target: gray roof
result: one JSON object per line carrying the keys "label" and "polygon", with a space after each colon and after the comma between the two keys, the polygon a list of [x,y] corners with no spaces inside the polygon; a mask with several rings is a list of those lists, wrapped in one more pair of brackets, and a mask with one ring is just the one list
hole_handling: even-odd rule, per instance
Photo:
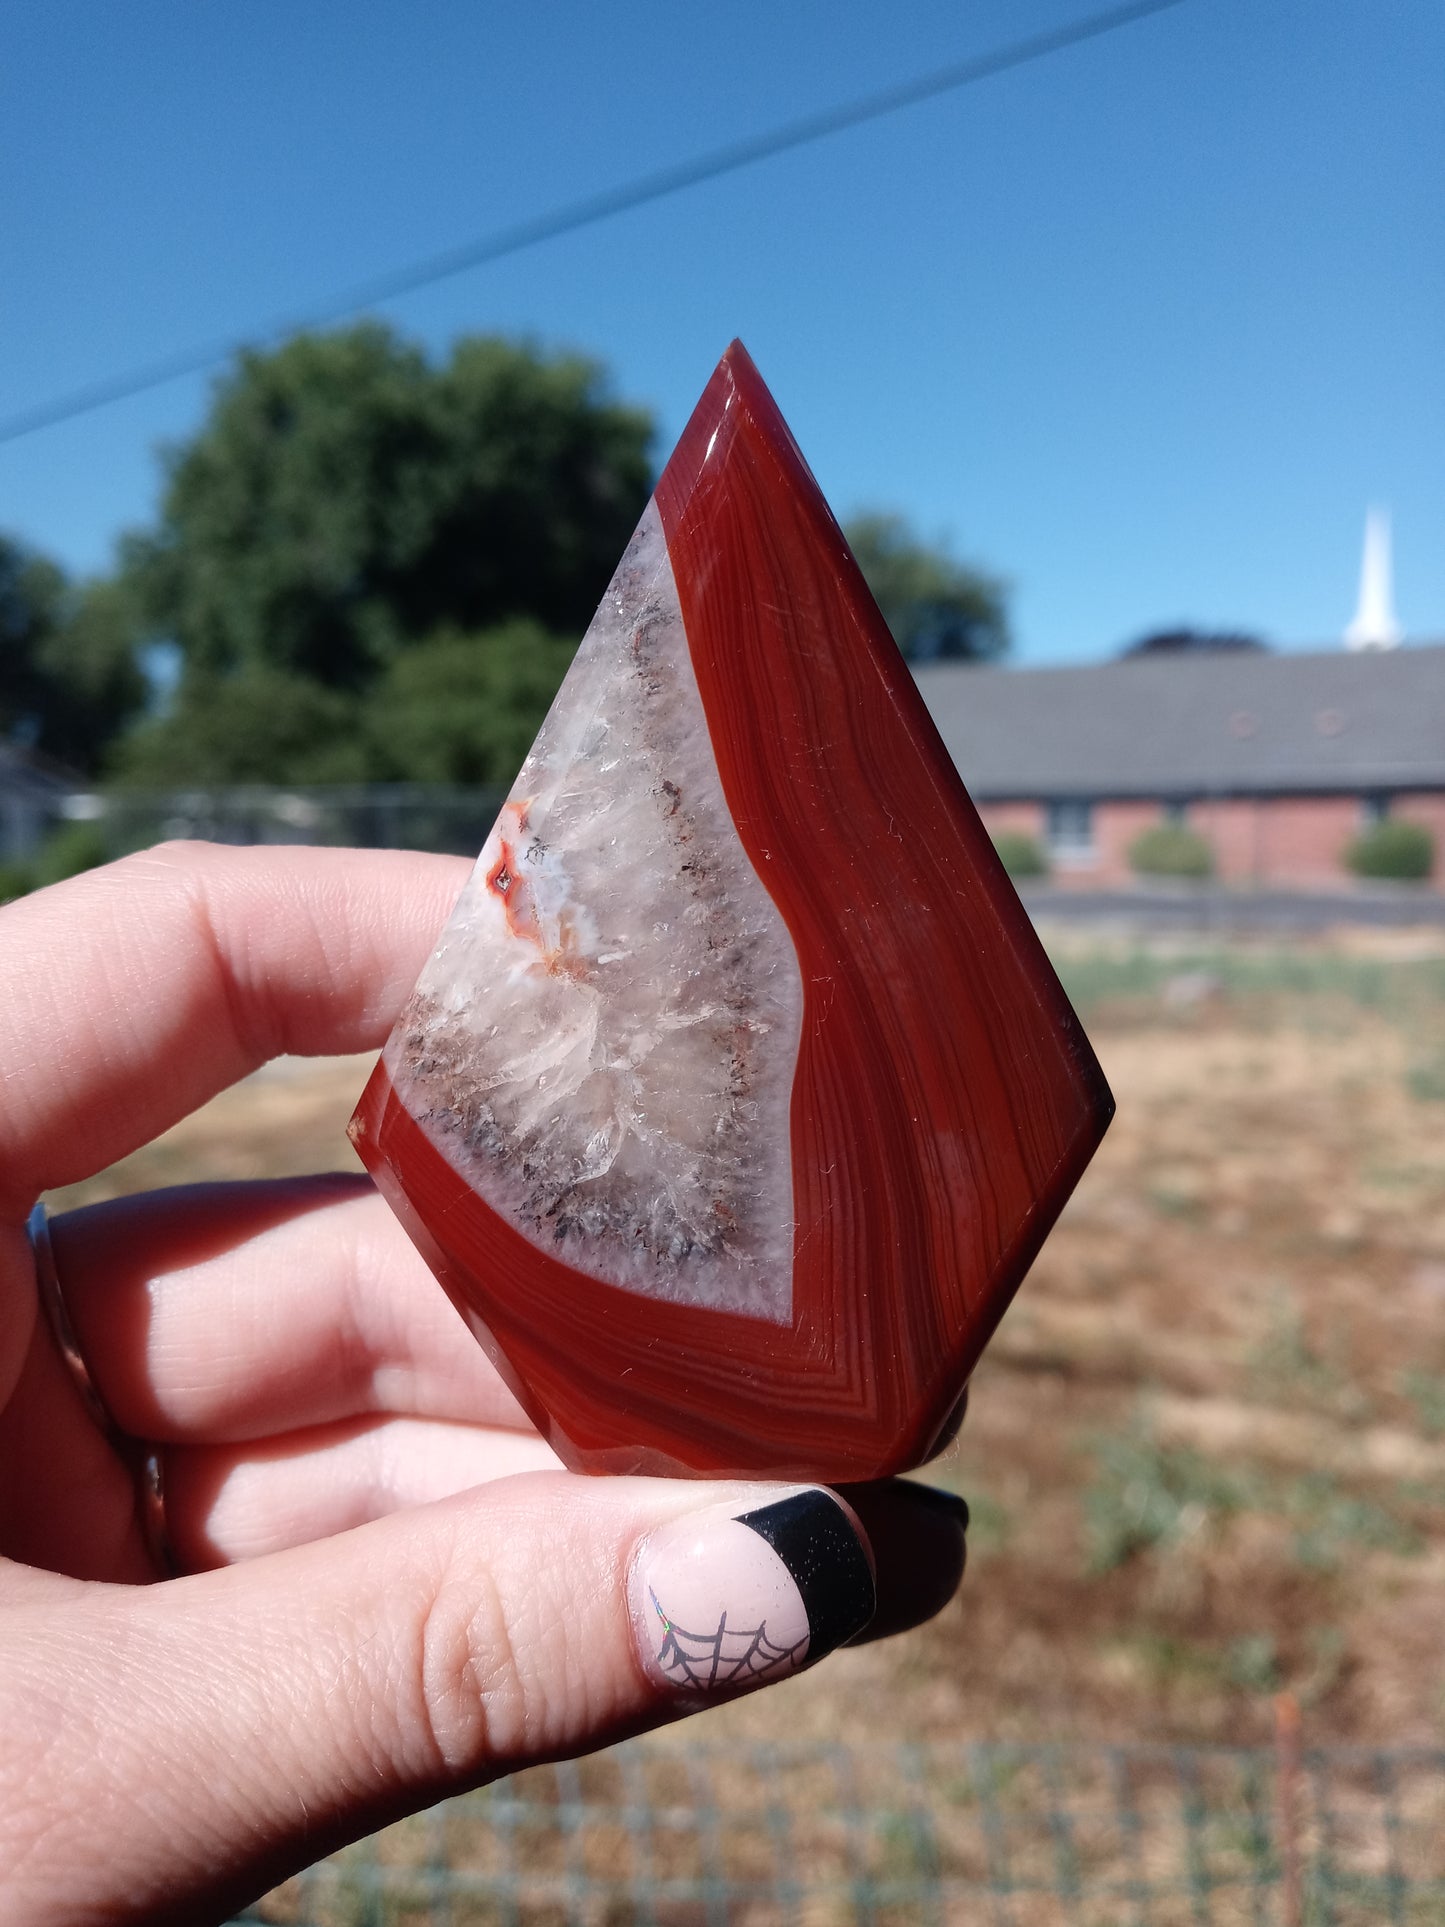
{"label": "gray roof", "polygon": [[1129,797],[1445,789],[1445,643],[1382,652],[1283,654],[1242,652],[1150,658],[1054,669],[1008,669],[947,665],[920,667],[917,682],[966,785],[976,798]]}

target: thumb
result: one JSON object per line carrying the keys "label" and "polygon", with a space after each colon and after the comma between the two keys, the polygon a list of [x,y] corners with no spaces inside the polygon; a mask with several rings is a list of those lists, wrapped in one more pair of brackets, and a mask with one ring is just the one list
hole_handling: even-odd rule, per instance
{"label": "thumb", "polygon": [[[867,1625],[876,1602],[872,1552],[856,1512],[826,1488],[588,1479],[549,1473],[517,1477],[284,1554],[142,1590],[86,1586],[43,1608],[21,1601],[6,1614],[6,1654],[0,1696],[0,1781],[24,1792],[0,1835],[0,1878],[19,1919],[194,1921],[219,1917],[299,1867],[408,1810],[528,1762],[577,1752],[800,1670]],[[869,1488],[859,1502],[920,1595],[921,1613],[937,1607],[961,1570],[962,1521],[921,1487]]]}

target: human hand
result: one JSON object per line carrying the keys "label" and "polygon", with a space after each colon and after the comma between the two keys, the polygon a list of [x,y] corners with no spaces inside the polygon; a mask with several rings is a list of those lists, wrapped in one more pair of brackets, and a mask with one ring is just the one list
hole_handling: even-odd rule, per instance
{"label": "human hand", "polygon": [[[962,1575],[963,1514],[955,1501],[907,1483],[850,1489],[846,1506],[819,1488],[574,1477],[559,1468],[365,1179],[347,1177],[189,1187],[91,1207],[52,1221],[53,1250],[66,1308],[101,1401],[121,1433],[159,1449],[168,1535],[183,1577],[161,1583],[137,1508],[134,1451],[116,1451],[83,1400],[40,1307],[25,1219],[36,1196],[109,1165],[272,1056],[359,1051],[382,1043],[467,873],[464,863],[415,855],[169,846],[53,888],[0,912],[0,1418],[0,1880],[8,1921],[216,1920],[291,1871],[406,1811],[534,1760],[564,1756],[683,1715],[714,1696],[786,1676],[860,1630],[876,1602],[871,1633],[899,1630],[939,1609]],[[768,1642],[700,1667],[687,1633],[712,1633],[725,1609],[731,1626],[767,1627]]]}

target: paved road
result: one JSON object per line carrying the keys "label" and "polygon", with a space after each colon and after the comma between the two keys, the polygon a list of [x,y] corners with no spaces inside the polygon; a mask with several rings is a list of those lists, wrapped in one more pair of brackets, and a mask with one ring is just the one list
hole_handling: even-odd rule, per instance
{"label": "paved road", "polygon": [[1096,892],[1025,886],[1019,893],[1035,921],[1079,923],[1104,922],[1127,924],[1150,930],[1175,930],[1187,932],[1311,934],[1346,925],[1381,927],[1445,927],[1445,893],[1408,887],[1308,894],[1278,891],[1239,892],[1213,888]]}

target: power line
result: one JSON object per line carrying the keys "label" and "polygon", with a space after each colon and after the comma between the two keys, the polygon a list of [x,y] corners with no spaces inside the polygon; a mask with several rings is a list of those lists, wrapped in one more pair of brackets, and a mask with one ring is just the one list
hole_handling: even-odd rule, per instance
{"label": "power line", "polygon": [[210,368],[246,349],[387,302],[818,140],[1031,63],[1184,4],[1184,0],[1129,0],[1057,29],[1032,36],[839,106],[805,115],[769,132],[732,143],[489,233],[475,240],[343,290],[303,315],[274,321],[249,335],[195,346],[83,387],[0,420],[0,445]]}

